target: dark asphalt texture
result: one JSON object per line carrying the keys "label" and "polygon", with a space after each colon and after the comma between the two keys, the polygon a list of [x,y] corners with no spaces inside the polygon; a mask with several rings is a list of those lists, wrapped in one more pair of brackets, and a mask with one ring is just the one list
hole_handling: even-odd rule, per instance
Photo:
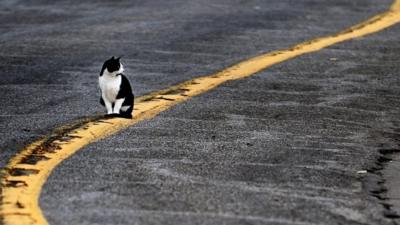
{"label": "dark asphalt texture", "polygon": [[385,202],[393,206],[393,210],[396,214],[400,214],[400,193],[399,189],[400,185],[400,178],[399,180],[400,174],[399,175],[400,167],[400,154],[397,153],[397,154],[391,157],[392,160],[385,167],[383,171],[386,187],[388,187],[387,193],[385,193],[385,197],[389,199]]}
{"label": "dark asphalt texture", "polygon": [[[369,192],[375,188],[376,174],[358,175],[356,171],[374,168],[379,150],[398,148],[399,111],[400,107],[398,67],[400,27],[393,27],[387,31],[341,44],[282,63],[249,78],[230,82],[177,106],[149,121],[142,122],[111,137],[88,146],[58,166],[46,184],[40,199],[40,204],[50,224],[391,224],[391,220],[384,216],[384,207]],[[217,0],[192,1],[155,1],[97,1],[73,3],[69,1],[0,2],[0,22],[2,51],[0,65],[3,74],[0,84],[2,107],[0,111],[0,167],[4,165],[21,147],[69,121],[103,112],[98,100],[97,76],[103,61],[112,55],[121,56],[136,97],[195,77],[212,73],[243,59],[273,50],[282,49],[303,41],[337,32],[387,9],[391,0],[308,0],[296,1],[290,0],[248,1]]]}

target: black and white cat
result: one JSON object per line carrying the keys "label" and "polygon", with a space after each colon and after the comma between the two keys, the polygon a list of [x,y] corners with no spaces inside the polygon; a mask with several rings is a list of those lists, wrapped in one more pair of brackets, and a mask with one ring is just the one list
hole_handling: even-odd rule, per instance
{"label": "black and white cat", "polygon": [[99,85],[101,90],[101,94],[100,103],[106,107],[108,115],[124,117],[125,118],[132,118],[132,114],[134,101],[134,97],[131,86],[127,78],[122,74],[124,71],[123,65],[120,62],[120,57],[116,58],[113,57],[105,61],[101,70],[99,78]]}

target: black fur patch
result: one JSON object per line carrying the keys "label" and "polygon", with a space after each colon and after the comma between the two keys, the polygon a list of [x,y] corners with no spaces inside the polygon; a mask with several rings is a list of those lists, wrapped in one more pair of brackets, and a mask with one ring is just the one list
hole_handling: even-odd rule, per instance
{"label": "black fur patch", "polygon": [[100,75],[101,77],[103,74],[105,69],[107,68],[107,70],[111,73],[120,69],[120,57],[116,58],[113,55],[113,57],[104,62],[104,63],[101,70]]}

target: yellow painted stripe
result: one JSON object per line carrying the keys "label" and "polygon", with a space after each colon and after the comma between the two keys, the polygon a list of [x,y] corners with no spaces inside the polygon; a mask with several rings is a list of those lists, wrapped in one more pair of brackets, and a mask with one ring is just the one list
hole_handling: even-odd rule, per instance
{"label": "yellow painted stripe", "polygon": [[334,44],[376,32],[400,22],[400,0],[396,0],[388,11],[373,17],[366,21],[334,35],[316,39],[302,43],[288,49],[276,51],[255,57],[232,66],[212,75],[193,79],[161,91],[138,98],[135,103],[134,119],[130,120],[117,118],[107,119],[93,119],[85,121],[79,121],[74,124],[61,128],[50,135],[24,148],[20,153],[10,160],[6,168],[2,170],[1,185],[2,191],[0,197],[0,216],[6,225],[47,224],[38,203],[39,196],[43,185],[53,169],[61,162],[72,155],[77,151],[90,143],[113,134],[140,121],[152,118],[161,112],[177,104],[209,90],[229,80],[241,79],[263,70],[270,66],[303,54],[313,52]]}

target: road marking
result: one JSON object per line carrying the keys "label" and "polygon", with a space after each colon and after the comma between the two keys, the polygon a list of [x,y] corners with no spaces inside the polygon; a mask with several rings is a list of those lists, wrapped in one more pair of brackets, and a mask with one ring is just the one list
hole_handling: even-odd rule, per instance
{"label": "road marking", "polygon": [[0,217],[5,225],[28,224],[38,224],[43,225],[48,224],[38,204],[40,193],[43,185],[54,168],[60,163],[88,144],[111,135],[127,127],[147,119],[151,119],[161,112],[166,110],[177,104],[187,100],[195,96],[208,91],[227,81],[245,78],[273,65],[306,53],[314,52],[337,43],[377,32],[400,22],[400,0],[395,0],[390,9],[361,23],[334,35],[319,38],[299,44],[288,49],[275,51],[270,53],[261,55],[239,63],[212,75],[193,79],[166,89],[140,97],[135,102],[134,118],[130,120],[117,118],[107,119],[98,117],[80,121],[57,130],[48,136],[37,141],[24,148],[21,152],[11,159],[7,166],[1,172]]}

